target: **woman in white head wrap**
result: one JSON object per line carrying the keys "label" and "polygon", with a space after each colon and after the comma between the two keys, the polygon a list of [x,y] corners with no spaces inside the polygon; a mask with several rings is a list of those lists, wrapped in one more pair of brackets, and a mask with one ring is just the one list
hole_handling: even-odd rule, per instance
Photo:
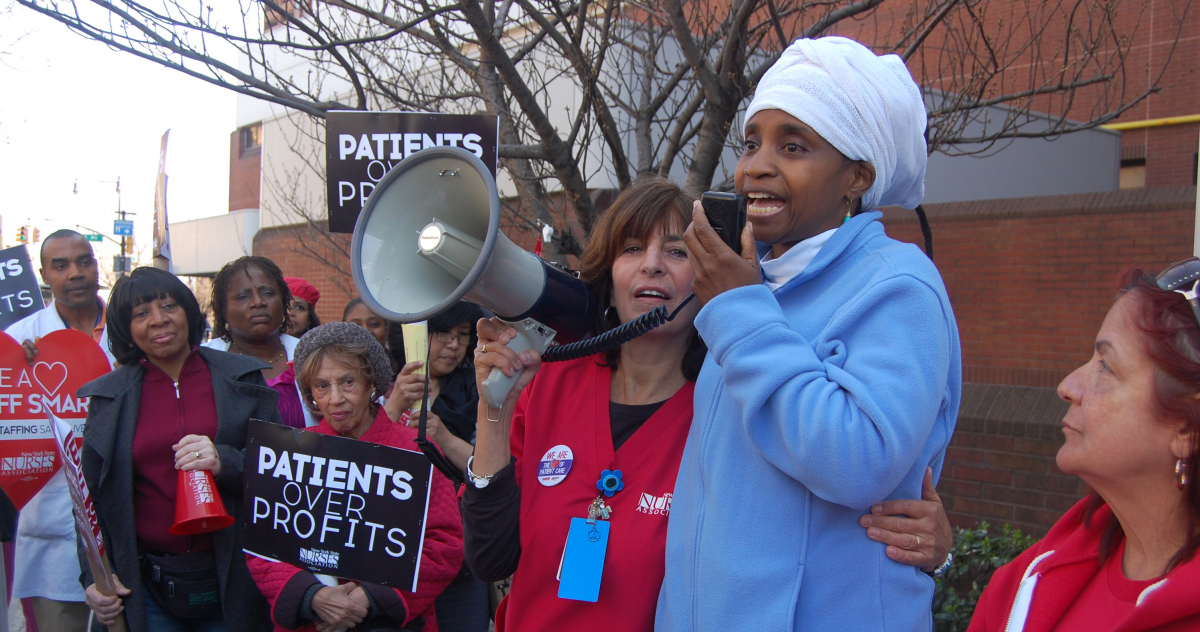
{"label": "woman in white head wrap", "polygon": [[914,208],[923,196],[927,156],[924,135],[926,116],[920,92],[899,57],[877,55],[850,39],[831,37],[793,42],[761,82],[746,114],[745,147],[736,169],[736,190],[749,198],[749,223],[742,235],[742,257],[717,238],[697,205],[685,238],[695,274],[694,291],[704,305],[694,324],[711,350],[696,385],[695,415],[673,496],[666,554],[666,575],[658,606],[656,630],[697,632],[732,627],[760,630],[929,630],[933,582],[917,568],[896,563],[904,553],[865,538],[858,517],[882,500],[919,497],[927,467],[937,476],[955,423],[961,390],[961,355],[955,319],[939,272],[920,249],[888,238],[875,208],[892,205]]}

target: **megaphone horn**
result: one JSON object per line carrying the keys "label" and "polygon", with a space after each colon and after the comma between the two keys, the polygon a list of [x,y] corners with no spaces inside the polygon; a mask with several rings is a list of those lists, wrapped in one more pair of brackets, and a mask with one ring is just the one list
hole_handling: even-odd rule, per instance
{"label": "megaphone horn", "polygon": [[187,536],[208,533],[229,527],[235,520],[226,511],[211,472],[204,470],[179,470],[177,476],[176,521],[168,530],[172,535]]}
{"label": "megaphone horn", "polygon": [[[384,318],[405,323],[423,321],[464,299],[490,309],[519,333],[509,346],[518,353],[531,349],[544,353],[553,339],[569,343],[585,338],[596,319],[597,301],[591,290],[577,278],[515,245],[499,231],[500,207],[497,184],[485,165],[473,154],[458,147],[431,147],[407,157],[380,180],[358,217],[351,244],[352,275],[363,302]],[[481,395],[492,407],[500,407],[519,374],[508,377],[496,368],[482,385]]]}

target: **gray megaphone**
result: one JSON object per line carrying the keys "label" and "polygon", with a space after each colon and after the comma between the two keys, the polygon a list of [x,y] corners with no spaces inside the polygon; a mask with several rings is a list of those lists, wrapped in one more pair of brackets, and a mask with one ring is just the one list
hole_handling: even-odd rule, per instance
{"label": "gray megaphone", "polygon": [[[575,276],[518,247],[499,231],[500,205],[496,182],[485,165],[473,154],[458,147],[431,147],[409,156],[386,174],[378,183],[358,217],[351,244],[351,273],[363,302],[384,318],[405,323],[425,320],[465,298],[490,310],[519,332],[509,346],[518,353],[531,349],[543,353],[554,339],[568,343],[583,339],[596,322],[597,301],[591,290]],[[496,368],[482,384],[481,395],[491,407],[499,408],[520,374],[507,377]]]}

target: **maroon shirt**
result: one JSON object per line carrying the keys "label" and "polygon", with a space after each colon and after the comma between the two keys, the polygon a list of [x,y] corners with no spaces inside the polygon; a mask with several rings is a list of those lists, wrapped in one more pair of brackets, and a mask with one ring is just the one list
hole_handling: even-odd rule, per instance
{"label": "maroon shirt", "polygon": [[217,416],[211,371],[194,346],[183,367],[177,384],[162,370],[145,359],[140,360],[145,369],[142,381],[138,419],[133,438],[134,510],[138,549],[149,552],[177,554],[213,549],[211,534],[184,537],[171,535],[168,530],[175,521],[175,507],[178,472],[175,468],[175,453],[172,447],[184,436],[192,434],[214,438],[217,431]]}

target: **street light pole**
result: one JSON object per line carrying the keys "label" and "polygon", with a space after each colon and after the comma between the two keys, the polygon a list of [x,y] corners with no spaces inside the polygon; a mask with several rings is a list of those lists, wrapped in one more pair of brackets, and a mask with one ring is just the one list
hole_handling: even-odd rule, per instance
{"label": "street light pole", "polygon": [[[125,277],[126,257],[126,235],[121,235],[121,265],[118,273],[118,277]],[[120,176],[118,176],[116,182],[116,190],[118,198],[117,215],[120,220],[125,220],[125,213],[121,206]]]}
{"label": "street light pole", "polygon": [[[127,243],[127,236],[122,233],[121,240],[120,270],[116,272],[120,278],[127,275],[126,267],[129,265],[129,251]],[[123,210],[121,203],[120,176],[117,177],[116,184],[116,190],[118,198],[117,214],[118,218],[121,222],[125,221],[128,215],[136,215],[136,213],[128,213]]]}
{"label": "street light pole", "polygon": [[[119,267],[114,265],[114,272],[118,277],[126,275],[125,267],[128,260],[128,244],[126,235],[122,235],[119,244],[121,248],[119,271],[115,268]],[[118,200],[116,212],[118,219],[122,221],[126,220],[126,215],[136,215],[136,213],[128,213],[122,209],[121,197],[120,176],[114,181],[99,180],[94,182],[115,184],[115,188]],[[78,194],[78,180],[76,180],[73,189],[73,194]],[[103,235],[102,231],[93,231],[94,233]]]}

